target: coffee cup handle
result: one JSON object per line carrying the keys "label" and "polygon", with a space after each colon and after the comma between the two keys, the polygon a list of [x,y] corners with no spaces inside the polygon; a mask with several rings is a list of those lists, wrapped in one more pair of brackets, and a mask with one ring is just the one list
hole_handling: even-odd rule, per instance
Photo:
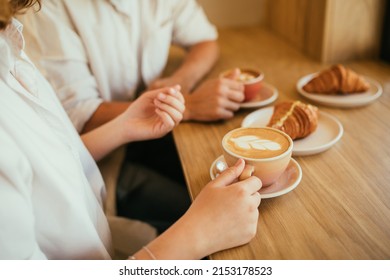
{"label": "coffee cup handle", "polygon": [[246,164],[243,171],[239,177],[238,180],[241,181],[246,179],[252,176],[254,172],[254,166],[249,164]]}

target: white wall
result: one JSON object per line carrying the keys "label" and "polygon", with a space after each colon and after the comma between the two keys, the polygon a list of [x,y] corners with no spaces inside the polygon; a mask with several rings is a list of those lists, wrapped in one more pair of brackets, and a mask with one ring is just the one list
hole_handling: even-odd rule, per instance
{"label": "white wall", "polygon": [[199,4],[203,7],[211,22],[220,27],[244,26],[251,25],[257,25],[264,24],[266,20],[266,6],[267,0],[198,0]]}

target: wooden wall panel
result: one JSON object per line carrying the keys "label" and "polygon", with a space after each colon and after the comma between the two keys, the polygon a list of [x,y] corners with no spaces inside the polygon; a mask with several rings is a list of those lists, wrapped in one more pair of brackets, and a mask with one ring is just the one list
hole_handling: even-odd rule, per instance
{"label": "wooden wall panel", "polygon": [[345,0],[341,1],[335,0],[328,0],[328,11],[326,16],[326,20],[324,50],[322,57],[322,61],[340,61],[367,58],[375,58],[379,55],[381,35],[383,21],[385,0]]}
{"label": "wooden wall panel", "polygon": [[310,0],[271,0],[268,4],[268,17],[267,21],[270,28],[281,35],[291,43],[300,49],[320,60],[322,50],[324,31],[324,25],[326,2],[328,0],[318,0],[314,1]]}
{"label": "wooden wall panel", "polygon": [[377,57],[379,52],[381,28],[383,19],[385,0],[280,0],[269,0],[268,5],[268,17],[267,22],[270,28],[281,35],[291,43],[313,58],[323,62],[339,62],[356,59]]}

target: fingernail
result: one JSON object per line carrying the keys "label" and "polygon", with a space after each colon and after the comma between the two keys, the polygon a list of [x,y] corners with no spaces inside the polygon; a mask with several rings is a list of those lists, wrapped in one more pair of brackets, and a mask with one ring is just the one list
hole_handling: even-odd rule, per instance
{"label": "fingernail", "polygon": [[170,88],[169,91],[170,94],[175,95],[177,91],[173,88]]}
{"label": "fingernail", "polygon": [[161,101],[162,100],[166,99],[166,95],[162,93],[159,93],[158,97]]}
{"label": "fingernail", "polygon": [[235,167],[237,167],[242,164],[243,159],[238,159],[236,163],[235,162]]}
{"label": "fingernail", "polygon": [[227,165],[224,161],[220,160],[222,161],[217,161],[215,165],[216,169],[218,173],[222,173],[223,171],[227,169]]}

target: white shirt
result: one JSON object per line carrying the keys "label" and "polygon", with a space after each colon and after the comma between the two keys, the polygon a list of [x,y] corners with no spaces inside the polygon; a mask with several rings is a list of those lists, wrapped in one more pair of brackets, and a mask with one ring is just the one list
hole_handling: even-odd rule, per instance
{"label": "white shirt", "polygon": [[93,159],[85,147],[50,86],[31,63],[22,50],[24,43],[21,31],[22,25],[15,20],[6,30],[0,31],[0,259],[110,259],[111,238],[108,225],[102,207],[102,198],[104,194],[103,180]]}
{"label": "white shirt", "polygon": [[204,41],[215,40],[217,36],[216,29],[207,19],[202,9],[195,0],[46,0],[38,13],[32,12],[19,18],[25,23],[25,33],[27,44],[26,52],[43,72],[45,76],[53,85],[64,107],[79,132],[102,101],[122,101],[134,99],[137,87],[143,82],[147,85],[161,75],[167,61],[171,43],[185,47]]}

